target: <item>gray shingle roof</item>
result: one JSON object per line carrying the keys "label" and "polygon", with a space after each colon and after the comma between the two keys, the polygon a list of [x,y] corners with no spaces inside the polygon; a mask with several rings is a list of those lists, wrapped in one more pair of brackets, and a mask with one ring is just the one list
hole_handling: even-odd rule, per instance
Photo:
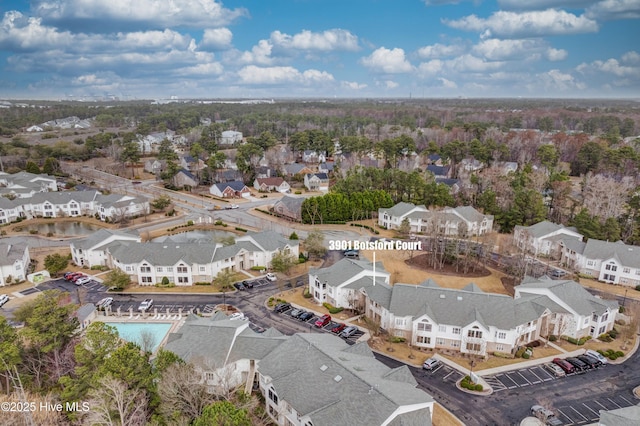
{"label": "gray shingle roof", "polygon": [[516,226],[517,229],[525,229],[532,237],[537,238],[544,236],[562,229],[566,229],[572,231],[577,232],[576,228],[570,227],[566,227],[562,225],[556,224],[545,220],[537,223],[528,227],[522,226]]}
{"label": "gray shingle roof", "polygon": [[[410,211],[416,207],[416,205],[412,203],[401,202],[390,208],[383,208],[379,209],[380,214],[384,213],[386,212],[389,216],[394,217],[401,217],[405,215]],[[420,205],[419,208],[423,209],[423,211],[428,211],[424,205]]]}
{"label": "gray shingle roof", "polygon": [[274,209],[278,203],[284,204],[287,210],[294,212],[300,212],[302,203],[304,202],[305,198],[301,197],[297,197],[286,195],[283,197],[274,204]]}
{"label": "gray shingle roof", "polygon": [[604,260],[612,258],[619,260],[622,265],[636,268],[640,268],[640,246],[633,246],[624,244],[620,241],[616,242],[609,242],[593,239],[589,239],[584,248],[583,254],[586,258]]}
{"label": "gray shingle roof", "polygon": [[516,287],[516,290],[521,289],[525,291],[529,288],[542,288],[550,290],[551,292],[564,302],[580,315],[586,316],[595,313],[599,315],[603,314],[608,308],[614,308],[618,306],[617,302],[597,298],[587,291],[579,284],[570,280],[552,280],[548,277],[544,277],[536,279],[530,277],[522,281],[524,282]]}
{"label": "gray shingle roof", "polygon": [[272,251],[283,248],[287,245],[292,246],[296,246],[300,243],[296,240],[289,240],[278,233],[274,231],[263,231],[261,232],[253,232],[249,233],[244,236],[237,239],[238,242],[243,241],[252,241],[265,250]]}
{"label": "gray shingle roof", "polygon": [[122,242],[110,248],[111,255],[119,261],[130,264],[141,262],[145,260],[154,265],[171,266],[183,261],[189,265],[211,263],[216,249],[216,245],[208,243],[179,243],[167,242],[157,243],[153,242],[141,243],[134,243]]}
{"label": "gray shingle roof", "polygon": [[[274,388],[280,399],[285,400],[301,415],[309,415],[314,426],[352,425],[357,424],[380,425],[400,407],[432,402],[432,398],[409,382],[406,365],[394,371],[379,362],[372,355],[356,353],[341,339],[329,334],[296,334],[260,361],[259,368],[261,373],[272,378]],[[309,392],[309,384],[313,384],[313,391]]]}
{"label": "gray shingle roof", "polygon": [[395,284],[392,289],[392,295],[389,310],[397,316],[403,317],[408,316],[415,318],[427,313],[431,319],[437,323],[463,327],[476,320],[486,327],[493,326],[505,330],[538,318],[533,312],[528,313],[522,309],[516,307],[517,303],[511,297],[504,295],[471,291],[450,289],[428,286],[404,284]]}
{"label": "gray shingle roof", "polygon": [[627,426],[636,426],[640,424],[640,404],[637,405],[621,408],[608,411],[600,410],[600,421],[598,424],[604,425]]}
{"label": "gray shingle roof", "polygon": [[25,252],[28,248],[28,244],[26,242],[10,243],[8,244],[0,241],[0,265],[12,265],[15,261],[23,258]]}
{"label": "gray shingle roof", "polygon": [[217,248],[213,257],[213,261],[217,261],[233,257],[243,250],[250,251],[248,252],[260,251],[260,249],[256,246],[250,242],[246,241],[237,241],[235,244],[227,246],[222,246]]}
{"label": "gray shingle roof", "polygon": [[85,250],[94,248],[98,247],[106,240],[112,236],[117,236],[122,237],[128,239],[135,238],[139,238],[138,235],[131,233],[122,231],[110,230],[106,229],[102,229],[82,239],[81,239],[72,243],[74,247]]}
{"label": "gray shingle roof", "polygon": [[[344,258],[327,268],[315,269],[310,269],[310,274],[316,275],[319,281],[324,283],[325,282],[330,286],[335,287],[340,285],[352,278],[363,271],[373,271],[373,263],[366,260],[359,260]],[[376,273],[380,272],[382,274],[388,275],[381,262],[376,262]]]}

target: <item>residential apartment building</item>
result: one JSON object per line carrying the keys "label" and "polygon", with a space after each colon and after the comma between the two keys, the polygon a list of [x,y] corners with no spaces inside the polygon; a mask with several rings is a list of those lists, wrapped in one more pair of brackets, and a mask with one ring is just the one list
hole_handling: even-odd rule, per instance
{"label": "residential apartment building", "polygon": [[199,282],[211,282],[219,272],[226,270],[234,271],[247,270],[256,266],[270,267],[274,254],[281,252],[299,257],[299,245],[297,240],[288,240],[271,230],[259,233],[251,233],[238,238],[235,244],[227,246],[210,243],[183,243],[173,242],[170,238],[162,242],[149,242],[143,243],[119,240],[105,246],[106,250],[106,264],[111,267],[120,269],[130,275],[132,280],[141,285],[154,285],[163,281],[165,277],[174,285],[189,286]]}
{"label": "residential apartment building", "polygon": [[390,208],[380,208],[378,214],[378,224],[387,229],[398,229],[406,219],[413,233],[425,233],[456,237],[461,236],[470,236],[483,235],[492,231],[494,219],[492,215],[484,215],[471,206],[462,206],[454,208],[446,207],[440,210],[430,211],[423,205],[417,206],[411,203],[401,202]]}
{"label": "residential apartment building", "polygon": [[38,193],[43,192],[50,192],[58,190],[56,179],[54,177],[44,174],[34,174],[24,171],[13,174],[9,174],[4,172],[0,172],[0,196],[7,196],[13,198],[29,198]]}
{"label": "residential apartment building", "polygon": [[392,286],[389,282],[389,274],[380,266],[367,261],[344,259],[329,267],[309,271],[309,290],[317,303],[328,302],[335,306],[357,310],[363,308],[365,315],[393,335],[403,337],[415,347],[454,351],[482,356],[492,352],[512,353],[519,346],[549,335],[562,335],[578,338],[588,335],[594,337],[612,329],[618,307],[617,302],[597,299],[577,283],[546,278],[535,279],[528,277],[516,289],[515,297],[500,294],[486,293],[473,283],[460,290],[443,288],[431,279],[418,285],[397,283]]}
{"label": "residential apartment building", "polygon": [[294,334],[258,362],[259,388],[265,399],[268,414],[277,425],[290,426],[377,425],[431,426],[434,401],[432,397],[418,388],[417,383],[406,365],[393,369],[385,366],[376,360],[366,341],[351,346],[333,334]]}
{"label": "residential apartment building", "polygon": [[620,241],[612,242],[590,239],[585,243],[578,241],[563,241],[561,248],[561,263],[580,273],[594,277],[600,281],[634,287],[640,284],[640,246],[627,245]]}
{"label": "residential apartment building", "polygon": [[572,227],[567,227],[547,221],[543,221],[530,226],[515,226],[514,233],[514,244],[523,251],[536,255],[548,256],[554,259],[559,259],[561,251],[561,243],[564,241],[582,241],[583,235],[577,232],[576,228]]}
{"label": "residential apartment building", "polygon": [[0,286],[3,286],[22,281],[26,279],[28,272],[28,268],[31,262],[28,245],[24,242],[14,243],[15,242],[9,243],[0,242]]}
{"label": "residential apartment building", "polygon": [[0,198],[0,223],[9,223],[19,218],[30,219],[39,217],[52,218],[89,216],[97,215],[102,221],[118,221],[125,218],[138,216],[149,212],[149,204],[147,199],[126,195],[114,194],[104,195],[97,191],[74,191],[70,192],[49,192],[37,193],[29,198],[20,198],[9,200]]}
{"label": "residential apartment building", "polygon": [[133,242],[140,243],[141,239],[138,235],[124,232],[102,229],[80,240],[71,242],[70,246],[73,263],[78,266],[88,267],[97,266],[109,266],[109,258],[108,247],[118,242]]}

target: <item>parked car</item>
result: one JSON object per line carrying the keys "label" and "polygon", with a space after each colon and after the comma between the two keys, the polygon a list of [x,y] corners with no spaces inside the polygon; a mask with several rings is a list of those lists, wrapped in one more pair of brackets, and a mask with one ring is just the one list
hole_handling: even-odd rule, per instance
{"label": "parked car", "polygon": [[553,358],[552,362],[562,368],[566,375],[567,374],[571,374],[576,372],[576,368],[570,363],[563,359],[559,358]]}
{"label": "parked car", "polygon": [[293,318],[297,318],[306,311],[297,307],[290,312],[290,316]]}
{"label": "parked car", "polygon": [[270,281],[275,281],[277,280],[277,276],[273,273],[267,273],[266,275],[266,279]]}
{"label": "parked car", "polygon": [[9,296],[5,294],[1,294],[0,297],[0,307],[7,303],[9,300]]}
{"label": "parked car", "polygon": [[310,320],[315,315],[311,312],[306,312],[306,311],[304,312],[298,316],[298,320],[305,322]]}
{"label": "parked car", "polygon": [[252,289],[254,286],[253,282],[247,281],[242,281],[242,284],[248,289]]}
{"label": "parked car", "polygon": [[236,289],[240,291],[245,291],[246,289],[246,287],[241,283],[235,283],[233,284]]}
{"label": "parked car", "polygon": [[424,361],[422,368],[425,370],[432,370],[439,366],[440,365],[440,361],[438,359],[432,358],[430,358]]}
{"label": "parked car", "polygon": [[550,274],[551,278],[560,278],[564,277],[567,273],[565,271],[557,269],[554,269]]}
{"label": "parked car", "polygon": [[73,274],[73,272],[65,272],[63,275],[64,280],[65,279],[68,279],[69,276]]}
{"label": "parked car", "polygon": [[227,209],[237,209],[240,207],[236,204],[231,204],[224,207]]}
{"label": "parked car", "polygon": [[146,299],[141,302],[138,308],[138,311],[145,312],[146,312],[151,308],[153,304],[153,300],[151,299]]}
{"label": "parked car", "polygon": [[71,281],[75,283],[78,280],[86,276],[82,273],[77,273],[79,274],[75,274],[70,278],[70,282]]}
{"label": "parked car", "polygon": [[339,323],[331,329],[331,333],[332,332],[337,334],[340,333],[346,328],[346,324],[342,323]]}
{"label": "parked car", "polygon": [[585,355],[588,355],[599,360],[603,365],[607,364],[608,362],[607,358],[598,352],[590,349],[585,352]]}
{"label": "parked car", "polygon": [[539,419],[544,422],[548,425],[553,426],[559,426],[563,424],[563,422],[555,416],[555,414],[550,410],[543,407],[539,405],[533,405],[531,408],[531,415]]}
{"label": "parked car", "polygon": [[575,357],[569,357],[564,359],[575,367],[577,371],[585,371],[591,369],[591,367],[587,364]]}
{"label": "parked car", "polygon": [[331,322],[331,317],[329,314],[325,314],[316,320],[314,324],[316,327],[321,328],[327,325]]}
{"label": "parked car", "polygon": [[564,370],[558,365],[553,363],[546,363],[545,365],[544,363],[544,368],[548,370],[550,372],[556,377],[563,377],[566,375]]}
{"label": "parked car", "polygon": [[343,252],[343,255],[346,257],[355,258],[359,258],[359,250],[347,250]]}
{"label": "parked car", "polygon": [[75,281],[76,286],[77,285],[81,285],[89,283],[93,279],[87,276],[83,276],[85,277],[81,277]]}
{"label": "parked car", "polygon": [[111,306],[113,302],[113,298],[111,297],[106,297],[97,302],[96,305],[95,305],[98,310],[104,310],[110,306]]}
{"label": "parked car", "polygon": [[576,358],[589,366],[589,368],[594,369],[599,367],[603,364],[600,361],[590,356],[585,354],[586,355],[578,355]]}
{"label": "parked car", "polygon": [[350,327],[346,327],[339,335],[339,336],[344,338],[348,338],[354,335],[358,330],[358,328],[354,326],[348,326]]}
{"label": "parked car", "polygon": [[243,313],[239,312],[234,312],[234,313],[230,315],[228,319],[231,320],[247,320],[247,319]]}
{"label": "parked car", "polygon": [[284,312],[290,309],[291,307],[291,305],[287,303],[278,303],[274,309],[275,312],[280,313]]}

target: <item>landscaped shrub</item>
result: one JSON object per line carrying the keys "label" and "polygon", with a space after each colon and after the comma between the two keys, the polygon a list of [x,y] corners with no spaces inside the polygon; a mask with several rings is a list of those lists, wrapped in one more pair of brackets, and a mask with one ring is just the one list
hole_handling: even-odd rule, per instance
{"label": "landscaped shrub", "polygon": [[247,229],[246,229],[239,227],[235,227],[235,230],[242,232],[248,232]]}
{"label": "landscaped shrub", "polygon": [[393,343],[402,343],[406,342],[406,339],[403,337],[397,336],[393,336],[390,338],[390,342]]}
{"label": "landscaped shrub", "polygon": [[186,225],[189,226],[193,226],[194,223],[193,220],[188,220]]}
{"label": "landscaped shrub", "polygon": [[536,340],[537,341],[533,341],[526,344],[525,346],[531,348],[535,347],[539,347],[541,345],[540,341]]}
{"label": "landscaped shrub", "polygon": [[520,347],[516,352],[515,357],[517,358],[521,358],[525,352],[527,348],[525,347]]}
{"label": "landscaped shrub", "polygon": [[591,339],[591,337],[590,336],[586,336],[579,339],[578,339],[571,337],[567,337],[566,340],[570,343],[577,345],[584,345],[586,342],[587,341]]}
{"label": "landscaped shrub", "polygon": [[298,240],[299,238],[296,232],[295,231],[291,233],[289,237],[290,240]]}
{"label": "landscaped shrub", "polygon": [[495,352],[494,350],[493,355],[500,358],[505,358],[510,359],[514,357],[510,354],[505,353],[496,351]]}
{"label": "landscaped shrub", "polygon": [[614,339],[618,337],[619,331],[614,328],[608,332],[609,336]]}
{"label": "landscaped shrub", "polygon": [[258,271],[266,270],[266,267],[264,266],[254,266],[250,268],[251,270]]}
{"label": "landscaped shrub", "polygon": [[103,265],[94,265],[89,269],[94,270],[96,270],[105,271],[109,269],[107,266]]}
{"label": "landscaped shrub", "polygon": [[601,341],[606,342],[610,342],[614,339],[607,333],[603,333],[597,338]]}
{"label": "landscaped shrub", "polygon": [[343,311],[343,308],[341,307],[335,307],[330,304],[326,302],[324,302],[323,305],[328,310],[330,314],[335,314],[339,313]]}
{"label": "landscaped shrub", "polygon": [[195,282],[194,285],[205,286],[211,285],[211,282]]}
{"label": "landscaped shrub", "polygon": [[479,391],[479,392],[483,391],[483,387],[482,384],[478,384],[480,383],[476,384],[475,385],[475,391]]}
{"label": "landscaped shrub", "polygon": [[558,337],[555,335],[550,335],[548,339],[550,342],[554,342],[558,340]]}
{"label": "landscaped shrub", "polygon": [[303,293],[303,297],[307,299],[312,298],[313,296],[309,290],[308,286],[307,288],[305,288]]}
{"label": "landscaped shrub", "polygon": [[635,290],[640,291],[640,285],[637,285],[635,288]]}

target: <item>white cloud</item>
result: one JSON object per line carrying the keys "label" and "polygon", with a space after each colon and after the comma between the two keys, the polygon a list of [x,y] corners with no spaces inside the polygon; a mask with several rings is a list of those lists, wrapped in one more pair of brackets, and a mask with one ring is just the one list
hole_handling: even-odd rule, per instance
{"label": "white cloud", "polygon": [[585,13],[589,18],[604,20],[627,19],[636,19],[640,18],[640,0],[603,0],[588,8]]}
{"label": "white cloud", "polygon": [[442,78],[438,78],[438,79],[442,84],[443,87],[447,89],[454,89],[458,88],[458,85],[454,82],[453,81],[440,77]]}
{"label": "white cloud", "polygon": [[[537,77],[546,91],[551,93],[564,92],[571,92],[577,90],[584,90],[587,86],[583,83],[578,81],[570,74],[562,72],[556,69],[552,69],[547,72],[538,74]],[[536,86],[531,86],[534,91],[538,89]]]}
{"label": "white cloud", "polygon": [[213,29],[205,29],[203,34],[202,41],[198,47],[213,50],[223,50],[229,48],[231,44],[233,36],[232,32],[227,28],[217,28]]}
{"label": "white cloud", "polygon": [[315,70],[307,70],[302,73],[295,68],[287,66],[271,67],[258,67],[254,65],[249,65],[239,70],[238,75],[242,83],[254,85],[275,85],[291,83],[302,84],[323,83],[330,82],[334,80],[333,76],[327,72]]}
{"label": "white cloud", "polygon": [[623,63],[628,63],[632,64],[639,63],[640,61],[640,54],[634,51],[630,51],[626,53],[621,57]]}
{"label": "white cloud", "polygon": [[60,32],[54,28],[42,25],[41,20],[37,18],[28,18],[18,11],[9,11],[4,14],[0,27],[0,47],[7,50],[18,51],[27,51],[43,49],[56,46],[65,46],[71,44],[75,37],[69,32]]}
{"label": "white cloud", "polygon": [[454,44],[450,45],[445,45],[438,43],[432,45],[421,47],[423,48],[418,49],[417,53],[420,58],[425,59],[448,57],[459,55],[463,53],[466,49],[466,47],[462,45],[458,45]]}
{"label": "white cloud", "polygon": [[546,52],[546,58],[550,61],[561,61],[567,58],[568,54],[567,50],[561,49],[549,48]]}
{"label": "white cloud", "polygon": [[193,66],[176,69],[174,74],[177,75],[204,76],[215,76],[223,74],[223,67],[220,63],[216,62],[211,62],[209,63],[198,64]]}
{"label": "white cloud", "polygon": [[439,59],[435,59],[430,61],[422,63],[418,67],[418,75],[425,76],[431,76],[435,75],[439,73],[443,70],[444,66],[444,61]]}
{"label": "white cloud", "polygon": [[273,63],[273,59],[271,56],[273,45],[269,41],[265,40],[260,40],[258,45],[254,46],[250,52],[243,52],[239,59],[242,63],[249,64],[270,65]]}
{"label": "white cloud", "polygon": [[497,70],[503,66],[505,62],[495,61],[488,61],[469,54],[466,54],[459,57],[445,61],[445,66],[453,71],[465,73],[465,72],[480,73]]}
{"label": "white cloud", "polygon": [[226,25],[238,18],[247,15],[247,10],[241,9],[230,10],[223,7],[221,3],[211,0],[112,0],[40,0],[34,2],[33,10],[36,15],[48,21],[73,25],[83,21],[98,22],[94,27],[93,31],[100,31],[101,27],[108,28],[115,26],[135,23],[139,25],[144,24],[157,28],[186,27],[194,28],[203,27],[208,28]]}
{"label": "white cloud", "polygon": [[509,60],[520,59],[531,56],[531,54],[538,52],[546,47],[546,42],[541,39],[497,39],[494,38],[481,41],[473,47],[473,53],[477,54],[489,60]]}
{"label": "white cloud", "polygon": [[391,80],[386,80],[382,81],[378,81],[376,85],[381,86],[387,89],[394,89],[398,87],[399,87],[399,83],[396,82]]}
{"label": "white cloud", "polygon": [[355,82],[346,81],[342,81],[341,83],[341,87],[345,89],[354,90],[361,90],[367,88],[368,86],[367,84]]}
{"label": "white cloud", "polygon": [[316,51],[326,52],[331,51],[356,51],[359,49],[357,36],[353,35],[349,31],[341,29],[332,29],[321,32],[313,32],[306,30],[294,35],[290,35],[277,31],[272,32],[270,38],[271,43],[276,47],[286,50],[293,50]]}
{"label": "white cloud", "polygon": [[596,0],[525,0],[527,1],[519,0],[498,0],[499,6],[503,9],[532,10],[536,10],[552,8],[561,8],[565,9],[570,8],[584,8],[598,1]]}
{"label": "white cloud", "polygon": [[577,16],[562,10],[549,9],[542,11],[514,12],[504,11],[494,12],[487,20],[473,15],[467,16],[457,20],[451,20],[443,19],[443,23],[455,29],[470,31],[476,31],[483,34],[484,38],[491,37],[518,38],[525,37],[574,34],[597,32],[599,28],[597,22],[584,16]]}
{"label": "white cloud", "polygon": [[400,48],[388,49],[384,47],[380,47],[373,52],[369,56],[361,58],[361,63],[366,67],[375,72],[391,74],[406,73],[411,72],[413,68],[409,61],[405,58],[405,54],[404,50]]}
{"label": "white cloud", "polygon": [[617,59],[610,58],[604,61],[600,60],[594,61],[589,64],[583,63],[577,66],[576,70],[583,74],[602,73],[613,75],[617,77],[633,77],[640,78],[640,67],[621,64]]}

